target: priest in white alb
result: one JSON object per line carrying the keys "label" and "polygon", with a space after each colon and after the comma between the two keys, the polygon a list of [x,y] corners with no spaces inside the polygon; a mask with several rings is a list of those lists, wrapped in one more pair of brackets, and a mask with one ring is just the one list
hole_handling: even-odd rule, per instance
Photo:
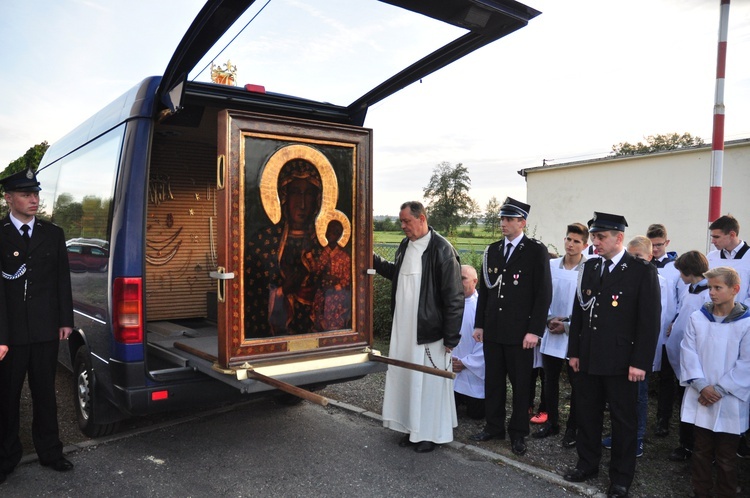
{"label": "priest in white alb", "polygon": [[[393,321],[389,354],[391,358],[444,371],[451,370],[451,351],[459,342],[464,306],[464,299],[459,258],[451,244],[428,225],[424,207],[419,201],[409,201],[401,206],[399,220],[405,237],[397,249],[394,263],[374,255],[374,266],[377,273],[392,281],[392,301]],[[457,426],[457,420],[452,379],[401,367],[389,366],[386,378],[382,415],[384,426],[405,434],[398,444],[403,447],[413,446],[417,453],[431,452],[436,445],[453,441],[453,428]]]}

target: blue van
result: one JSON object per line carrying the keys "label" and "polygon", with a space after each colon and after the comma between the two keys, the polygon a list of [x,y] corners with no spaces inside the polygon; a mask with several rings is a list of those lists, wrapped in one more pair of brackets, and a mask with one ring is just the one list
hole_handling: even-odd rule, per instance
{"label": "blue van", "polygon": [[[65,230],[69,247],[76,322],[73,334],[60,348],[60,361],[76,375],[74,399],[81,430],[89,436],[108,435],[123,418],[210,402],[233,401],[279,389],[302,397],[317,386],[358,378],[385,368],[381,361],[372,361],[372,284],[368,274],[372,251],[372,132],[363,125],[368,108],[393,93],[489,43],[526,25],[538,12],[513,0],[393,0],[385,2],[320,2],[309,21],[300,13],[278,12],[249,0],[208,0],[188,30],[162,76],[146,78],[50,147],[39,166],[42,213]],[[354,56],[346,44],[329,44],[319,9],[354,15],[347,33],[383,54],[395,74],[378,79],[370,73],[370,54]],[[259,70],[253,84],[237,86],[235,65],[211,65],[211,79],[203,78],[199,65],[217,56],[212,47],[240,34],[249,26],[256,41],[241,45],[239,65]],[[293,64],[282,62],[264,47],[287,40],[273,32],[296,33],[306,28],[345,63],[319,71],[324,45],[293,47],[302,58]],[[334,97],[297,97],[260,86],[258,80],[268,68],[281,70],[282,78],[265,83],[285,90],[289,72],[296,72],[298,88],[323,88]],[[380,46],[354,27],[368,24],[369,7],[398,21],[377,29],[403,29],[402,37],[387,36]],[[409,43],[409,27],[424,22],[436,27],[430,43]],[[313,86],[313,78],[328,77],[329,86]],[[431,43],[439,46],[409,60]]]}

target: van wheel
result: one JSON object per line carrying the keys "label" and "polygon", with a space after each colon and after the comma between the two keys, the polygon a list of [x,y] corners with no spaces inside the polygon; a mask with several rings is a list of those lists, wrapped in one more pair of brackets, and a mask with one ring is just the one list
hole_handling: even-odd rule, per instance
{"label": "van wheel", "polygon": [[89,350],[86,346],[82,346],[77,350],[74,361],[73,369],[76,381],[74,385],[73,401],[75,406],[79,428],[83,434],[89,437],[102,437],[113,433],[117,426],[117,422],[106,424],[98,424],[94,422],[94,409],[96,398],[96,391],[94,387],[95,382],[92,367]]}

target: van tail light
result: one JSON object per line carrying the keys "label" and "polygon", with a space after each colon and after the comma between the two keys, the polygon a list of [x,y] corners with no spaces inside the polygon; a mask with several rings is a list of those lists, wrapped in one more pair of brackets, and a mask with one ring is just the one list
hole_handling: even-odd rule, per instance
{"label": "van tail light", "polygon": [[142,278],[132,278],[122,277],[115,279],[114,285],[113,302],[113,315],[114,335],[115,341],[124,344],[134,344],[143,342],[142,301]]}

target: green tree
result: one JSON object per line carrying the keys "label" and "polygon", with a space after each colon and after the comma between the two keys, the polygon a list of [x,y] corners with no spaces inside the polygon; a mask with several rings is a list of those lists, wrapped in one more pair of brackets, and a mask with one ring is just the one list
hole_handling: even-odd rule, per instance
{"label": "green tree", "polygon": [[482,214],[481,208],[478,202],[474,199],[470,199],[469,209],[467,214],[470,231],[473,237],[474,230],[478,227],[479,219]]}
{"label": "green tree", "polygon": [[612,152],[614,156],[627,156],[652,153],[661,151],[674,150],[704,145],[703,139],[699,137],[694,137],[689,133],[684,133],[681,135],[677,133],[673,133],[664,135],[659,134],[646,137],[646,143],[640,142],[636,144],[631,144],[627,142],[622,142],[612,146]]}
{"label": "green tree", "polygon": [[28,169],[36,171],[44,154],[49,147],[48,141],[43,141],[42,143],[35,145],[28,149],[24,155],[11,162],[0,175],[0,177],[4,177]]}
{"label": "green tree", "polygon": [[500,225],[500,213],[501,205],[494,195],[488,202],[484,214],[484,221],[485,231],[492,234],[493,239]]}
{"label": "green tree", "polygon": [[454,166],[447,162],[443,162],[436,166],[428,185],[423,190],[424,196],[427,201],[427,211],[430,224],[439,231],[447,235],[452,235],[461,224],[468,218],[471,207],[471,199],[468,194],[471,182],[467,168],[460,163]]}

